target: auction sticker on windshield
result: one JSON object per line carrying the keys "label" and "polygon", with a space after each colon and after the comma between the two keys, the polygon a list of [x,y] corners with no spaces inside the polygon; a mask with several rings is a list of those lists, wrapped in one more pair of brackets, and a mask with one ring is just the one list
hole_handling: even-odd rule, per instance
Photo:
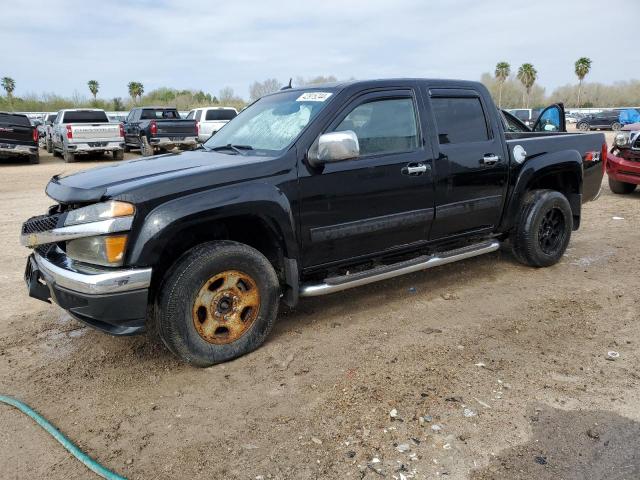
{"label": "auction sticker on windshield", "polygon": [[305,101],[318,102],[323,102],[333,94],[329,92],[306,92],[299,96],[296,101],[301,102]]}

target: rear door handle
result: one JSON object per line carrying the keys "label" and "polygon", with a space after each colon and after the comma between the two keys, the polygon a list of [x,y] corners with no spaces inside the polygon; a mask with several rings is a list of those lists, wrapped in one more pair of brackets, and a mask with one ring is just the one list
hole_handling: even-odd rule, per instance
{"label": "rear door handle", "polygon": [[497,163],[500,159],[500,157],[496,155],[492,154],[487,154],[482,158],[481,163],[485,165],[493,165]]}
{"label": "rear door handle", "polygon": [[416,164],[410,164],[402,168],[401,173],[405,175],[413,176],[417,176],[421,175],[430,170],[430,166],[423,163],[418,163]]}

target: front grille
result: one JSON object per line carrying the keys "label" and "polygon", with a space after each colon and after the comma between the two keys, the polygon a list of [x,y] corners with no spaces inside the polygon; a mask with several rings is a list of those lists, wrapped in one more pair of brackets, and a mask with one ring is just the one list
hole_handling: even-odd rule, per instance
{"label": "front grille", "polygon": [[33,217],[24,222],[22,226],[22,234],[32,234],[54,229],[57,225],[61,214],[55,214],[53,215],[42,215]]}

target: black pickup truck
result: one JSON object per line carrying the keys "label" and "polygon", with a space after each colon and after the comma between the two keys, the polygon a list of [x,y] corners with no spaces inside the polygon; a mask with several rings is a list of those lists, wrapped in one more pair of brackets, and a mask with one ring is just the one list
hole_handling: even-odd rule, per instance
{"label": "black pickup truck", "polygon": [[32,125],[27,115],[5,112],[0,112],[0,159],[5,158],[22,158],[27,159],[29,163],[34,164],[39,163],[39,133],[38,128]]}
{"label": "black pickup truck", "polygon": [[597,198],[603,174],[604,134],[566,134],[561,104],[548,107],[532,130],[497,109],[484,85],[466,81],[403,79],[352,82],[279,91],[254,102],[196,151],[166,155],[52,178],[45,191],[56,202],[45,215],[29,219],[22,227],[22,244],[36,249],[28,260],[25,276],[30,296],[47,301],[51,299],[79,320],[113,334],[126,335],[153,328],[172,352],[193,365],[206,366],[233,358],[257,348],[269,333],[277,315],[280,301],[294,307],[300,298],[322,295],[495,251],[503,244],[511,247],[518,261],[537,268],[558,263],[581,220],[583,203]]}
{"label": "black pickup truck", "polygon": [[151,156],[158,151],[165,152],[177,147],[183,150],[191,150],[196,148],[198,134],[196,121],[191,119],[181,119],[179,112],[175,108],[155,107],[142,107],[131,109],[124,123],[125,139],[125,149],[138,148],[143,156]]}

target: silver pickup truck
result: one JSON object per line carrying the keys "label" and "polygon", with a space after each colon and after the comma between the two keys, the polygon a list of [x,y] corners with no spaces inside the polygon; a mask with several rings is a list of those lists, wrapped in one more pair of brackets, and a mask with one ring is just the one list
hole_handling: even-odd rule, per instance
{"label": "silver pickup truck", "polygon": [[109,152],[113,154],[114,160],[122,160],[124,149],[124,130],[122,124],[110,123],[104,110],[96,109],[66,109],[58,112],[52,130],[52,146],[54,155],[62,155],[66,163],[75,162],[77,155],[92,153],[100,153]]}

